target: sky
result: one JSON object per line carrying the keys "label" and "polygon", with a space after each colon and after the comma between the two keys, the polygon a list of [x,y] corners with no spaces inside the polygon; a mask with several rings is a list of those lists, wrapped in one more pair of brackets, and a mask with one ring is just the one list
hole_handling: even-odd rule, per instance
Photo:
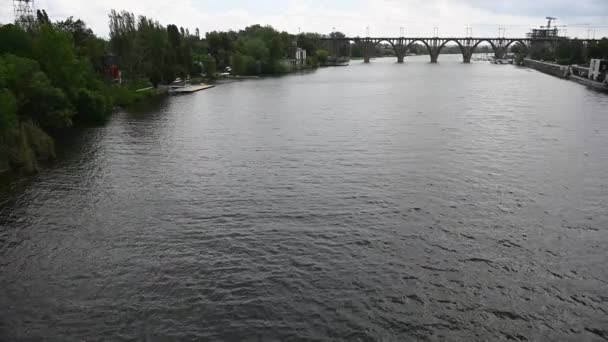
{"label": "sky", "polygon": [[[52,20],[61,20],[71,16],[83,19],[98,35],[108,36],[107,15],[111,9],[124,10],[156,19],[165,25],[174,24],[193,30],[198,27],[202,33],[217,30],[241,29],[252,24],[270,25],[280,30],[292,33],[303,32],[329,33],[335,29],[352,36],[388,36],[399,36],[403,27],[406,36],[432,36],[436,27],[440,36],[465,36],[467,26],[472,28],[474,36],[498,36],[500,27],[504,28],[506,37],[522,37],[531,28],[546,24],[545,16],[553,16],[559,18],[557,22],[568,36],[584,38],[608,36],[608,0],[329,0],[169,0],[35,0],[36,8],[46,10]],[[13,21],[12,0],[0,0],[0,24]]]}

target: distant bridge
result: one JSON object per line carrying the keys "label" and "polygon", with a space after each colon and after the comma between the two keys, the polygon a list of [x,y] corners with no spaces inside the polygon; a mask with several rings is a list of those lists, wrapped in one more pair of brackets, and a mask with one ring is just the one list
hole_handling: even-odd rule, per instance
{"label": "distant bridge", "polygon": [[[483,37],[479,38],[468,37],[462,38],[442,38],[438,37],[412,38],[400,37],[396,38],[384,37],[357,37],[353,38],[347,37],[338,38],[326,37],[320,39],[329,43],[333,54],[336,56],[340,46],[346,42],[359,45],[362,51],[365,63],[369,63],[377,45],[382,42],[386,42],[391,45],[397,57],[398,63],[403,63],[406,54],[409,48],[415,43],[420,43],[426,46],[431,59],[431,63],[437,63],[438,57],[443,47],[450,42],[456,43],[460,48],[463,58],[464,63],[470,63],[473,54],[478,46],[482,43],[486,42],[493,47],[496,59],[503,59],[509,48],[513,44],[518,43],[529,49],[533,42],[546,42],[554,44],[567,38],[487,38]],[[591,43],[600,41],[595,39],[581,39],[580,41],[587,45]]]}

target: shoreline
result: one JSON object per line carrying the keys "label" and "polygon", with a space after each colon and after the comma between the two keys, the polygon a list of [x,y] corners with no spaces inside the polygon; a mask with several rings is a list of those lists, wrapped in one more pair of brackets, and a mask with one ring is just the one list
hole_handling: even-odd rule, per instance
{"label": "shoreline", "polygon": [[523,66],[540,72],[552,76],[579,84],[583,85],[596,91],[604,92],[608,92],[608,85],[575,75],[572,72],[572,65],[561,65],[553,63],[525,58],[523,64]]}
{"label": "shoreline", "polygon": [[[136,89],[129,89],[129,85],[116,85],[112,88],[115,93],[114,105],[110,113],[103,121],[91,122],[78,122],[70,127],[63,128],[60,134],[65,135],[70,135],[79,130],[85,128],[104,127],[116,112],[122,110],[132,112],[137,112],[161,99],[173,96],[191,95],[196,92],[212,89],[221,84],[237,81],[253,80],[266,78],[279,77],[306,72],[312,72],[320,67],[306,66],[308,67],[298,68],[286,73],[276,74],[245,76],[235,76],[214,78],[200,79],[200,83],[188,83],[181,85],[185,89],[175,91],[175,86],[178,90],[180,86],[171,84],[165,85],[158,85],[156,88],[152,86]],[[46,169],[54,163],[55,159],[36,156],[32,161],[34,165],[32,169],[20,164],[14,164],[13,161],[8,161],[8,166],[0,170],[0,184],[7,184],[16,179],[38,175],[42,169]],[[56,150],[61,148],[54,145],[61,138],[58,136],[52,136],[45,132],[53,143],[53,148],[52,155],[57,155]]]}

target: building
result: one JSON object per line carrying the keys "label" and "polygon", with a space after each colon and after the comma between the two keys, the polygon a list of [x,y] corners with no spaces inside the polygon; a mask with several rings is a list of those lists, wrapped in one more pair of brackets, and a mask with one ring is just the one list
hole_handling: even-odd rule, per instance
{"label": "building", "polygon": [[557,19],[553,17],[548,17],[546,18],[548,21],[547,26],[542,26],[539,28],[533,29],[527,34],[528,38],[536,39],[559,38],[559,31],[556,26],[552,26],[552,22]]}
{"label": "building", "polygon": [[553,17],[547,17],[548,22],[546,26],[540,26],[540,28],[534,28],[527,34],[527,38],[531,38],[531,42],[529,51],[529,55],[534,59],[539,60],[550,60],[554,59],[556,44],[550,40],[557,40],[560,38],[558,29],[556,25],[551,24],[557,19]]}
{"label": "building", "polygon": [[289,63],[290,64],[294,66],[302,66],[306,65],[307,56],[306,51],[307,50],[297,47],[291,47],[288,52],[288,59],[287,59]]}

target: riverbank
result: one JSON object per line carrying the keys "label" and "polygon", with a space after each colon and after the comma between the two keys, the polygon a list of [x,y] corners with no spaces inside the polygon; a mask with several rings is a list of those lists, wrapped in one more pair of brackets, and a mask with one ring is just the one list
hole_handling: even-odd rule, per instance
{"label": "riverbank", "polygon": [[567,79],[569,75],[569,67],[567,66],[541,61],[525,58],[522,64],[526,67],[531,68],[544,73],[558,77],[563,79]]}
{"label": "riverbank", "polygon": [[[89,120],[76,120],[70,126],[53,130],[45,130],[32,121],[24,121],[12,128],[0,132],[0,180],[9,179],[16,176],[29,175],[38,173],[42,167],[50,165],[55,161],[57,152],[54,141],[60,136],[68,134],[74,129],[78,128],[104,125],[116,111],[121,110],[135,111],[142,106],[168,95],[168,87],[151,87],[136,89],[132,86],[108,86],[105,96],[112,109],[99,112],[104,115],[93,117]],[[97,102],[92,102],[90,106],[98,106]]]}
{"label": "riverbank", "polygon": [[524,59],[523,64],[524,66],[562,79],[567,79],[599,91],[608,92],[608,85],[598,82],[593,81],[587,78],[578,76],[572,72],[573,66],[562,65],[530,59]]}

